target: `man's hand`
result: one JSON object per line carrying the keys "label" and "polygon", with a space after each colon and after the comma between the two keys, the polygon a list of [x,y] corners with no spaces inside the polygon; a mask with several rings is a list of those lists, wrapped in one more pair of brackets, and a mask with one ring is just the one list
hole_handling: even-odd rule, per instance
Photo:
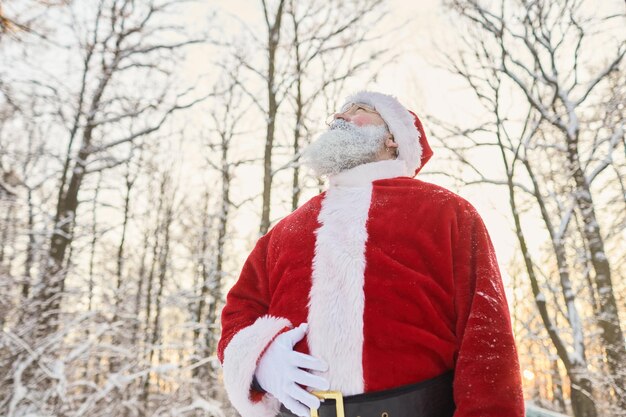
{"label": "man's hand", "polygon": [[308,328],[308,323],[303,323],[299,326],[281,334],[275,338],[261,358],[257,367],[255,374],[256,379],[261,387],[280,401],[288,409],[299,416],[306,417],[310,415],[310,409],[317,409],[320,405],[320,399],[297,385],[297,383],[319,390],[329,390],[329,382],[324,378],[310,373],[300,368],[322,371],[328,371],[328,365],[320,359],[293,350],[294,345],[303,338]]}

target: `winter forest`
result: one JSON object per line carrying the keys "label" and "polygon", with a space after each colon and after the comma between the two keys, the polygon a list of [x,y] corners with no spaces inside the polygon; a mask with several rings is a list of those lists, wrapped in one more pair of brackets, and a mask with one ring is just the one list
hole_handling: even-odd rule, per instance
{"label": "winter forest", "polygon": [[254,243],[278,221],[327,186],[298,164],[303,147],[315,139],[347,94],[366,88],[394,95],[421,116],[435,156],[418,178],[446,187],[473,202],[485,220],[498,254],[518,349],[528,416],[534,407],[574,417],[626,416],[626,282],[626,8],[622,0],[320,0],[1,0],[0,13],[0,416],[237,416],[224,391],[216,350],[224,301]]}

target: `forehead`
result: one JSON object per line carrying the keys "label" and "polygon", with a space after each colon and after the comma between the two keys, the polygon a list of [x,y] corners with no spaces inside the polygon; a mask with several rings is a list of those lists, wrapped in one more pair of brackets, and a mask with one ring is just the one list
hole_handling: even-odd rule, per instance
{"label": "forehead", "polygon": [[368,103],[361,101],[352,101],[354,102],[349,102],[345,104],[341,107],[340,112],[342,112],[346,111],[352,106],[356,104],[365,106],[373,109],[376,110],[374,106]]}

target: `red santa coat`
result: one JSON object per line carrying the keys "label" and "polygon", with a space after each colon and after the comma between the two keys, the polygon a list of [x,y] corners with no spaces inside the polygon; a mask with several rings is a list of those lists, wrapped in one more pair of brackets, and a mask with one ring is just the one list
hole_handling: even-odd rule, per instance
{"label": "red santa coat", "polygon": [[273,396],[251,389],[250,385],[260,357],[276,336],[306,321],[310,324],[307,336],[294,346],[295,350],[321,358],[329,364],[328,372],[314,372],[330,380],[330,389],[350,395],[387,389],[428,379],[454,368],[454,398],[457,408],[454,417],[523,417],[524,411],[519,364],[511,327],[509,311],[493,246],[481,217],[469,202],[447,189],[407,176],[402,160],[387,160],[361,165],[331,177],[329,189],[313,198],[279,222],[259,240],[245,262],[239,279],[229,292],[222,313],[222,335],[218,345],[218,357],[223,367],[224,384],[232,404],[243,417],[271,417],[277,414],[280,404]]}

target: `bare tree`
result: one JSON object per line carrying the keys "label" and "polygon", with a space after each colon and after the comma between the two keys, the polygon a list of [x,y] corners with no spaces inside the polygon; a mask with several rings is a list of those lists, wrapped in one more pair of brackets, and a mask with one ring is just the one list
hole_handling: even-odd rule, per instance
{"label": "bare tree", "polygon": [[320,3],[312,1],[306,2],[290,0],[287,10],[290,25],[288,34],[291,40],[291,53],[293,57],[293,79],[289,93],[289,98],[293,108],[293,137],[292,146],[293,156],[289,162],[272,171],[275,176],[280,170],[293,167],[291,206],[292,211],[298,207],[302,188],[300,180],[300,166],[298,162],[301,152],[301,140],[308,139],[323,116],[312,111],[323,104],[326,109],[332,108],[343,93],[345,82],[366,71],[370,78],[375,78],[382,67],[397,58],[386,40],[404,26],[401,22],[391,31],[378,34],[371,30],[387,16],[384,2],[374,1],[356,1],[349,13],[345,13],[344,4],[337,2]]}
{"label": "bare tree", "polygon": [[[117,247],[116,260],[116,279],[114,293],[114,301],[113,312],[111,322],[114,328],[117,326],[119,320],[123,322],[120,318],[126,316],[128,307],[125,298],[126,291],[131,288],[126,282],[126,278],[131,278],[125,272],[128,231],[131,219],[131,198],[142,164],[143,149],[138,150],[140,152],[137,163],[133,164],[134,154],[135,149],[131,148],[129,157],[125,164],[124,183],[125,187],[123,199],[123,216],[119,243]],[[112,345],[125,344],[133,346],[128,337],[125,333],[127,330],[126,326],[120,326],[120,331],[114,330]],[[119,359],[111,356],[109,364],[109,372],[116,372],[119,368]]]}
{"label": "bare tree", "polygon": [[208,356],[215,352],[220,331],[215,327],[218,320],[218,311],[223,298],[224,277],[225,273],[224,263],[231,210],[240,206],[232,202],[230,189],[234,170],[240,165],[250,162],[244,159],[234,161],[231,155],[233,139],[239,134],[245,114],[249,110],[249,106],[242,106],[243,100],[242,93],[233,80],[237,80],[241,66],[235,66],[232,79],[226,85],[221,99],[215,101],[214,108],[210,113],[214,129],[211,138],[215,137],[218,141],[209,143],[210,152],[219,157],[219,164],[214,163],[210,157],[206,157],[207,164],[218,173],[220,181],[220,192],[217,201],[217,231],[216,242],[213,253],[210,271],[205,270],[207,265],[203,265],[203,281],[198,312],[198,318],[202,318],[207,327],[204,340],[202,345],[203,349],[202,356]]}
{"label": "bare tree", "polygon": [[[90,194],[84,190],[95,172],[106,178],[128,162],[128,157],[144,138],[149,138],[169,123],[175,113],[188,109],[206,98],[195,88],[185,88],[174,71],[187,46],[203,43],[203,37],[192,37],[184,28],[173,23],[172,17],[177,13],[178,3],[157,0],[138,3],[126,0],[100,0],[89,5],[75,4],[41,16],[42,25],[47,24],[46,17],[54,18],[58,33],[50,32],[47,37],[24,35],[20,40],[27,48],[15,65],[23,71],[3,66],[2,98],[19,110],[14,117],[16,125],[28,121],[39,129],[30,135],[46,145],[46,163],[57,164],[55,173],[42,162],[37,165],[38,173],[25,179],[27,206],[31,208],[27,217],[28,239],[25,244],[23,302],[19,304],[21,321],[3,334],[10,347],[7,375],[8,384],[4,386],[0,409],[13,416],[23,407],[34,407],[56,413],[68,406],[63,391],[49,389],[52,383],[62,387],[66,381],[64,372],[50,371],[50,366],[74,364],[95,346],[94,341],[101,337],[107,341],[110,317],[106,321],[92,299],[85,315],[73,312],[67,325],[84,326],[79,333],[60,324],[63,309],[74,310],[74,304],[64,304],[68,271],[77,270],[86,259],[92,281],[90,293],[104,282],[93,277],[105,275],[106,260],[99,261],[102,234],[77,222],[77,214]],[[67,65],[65,74],[73,74],[65,79],[37,63],[38,55],[52,52],[60,56],[56,58]],[[65,342],[85,333],[88,328],[89,341],[66,357],[62,357]],[[37,203],[34,193],[40,186],[44,195],[40,210],[50,209],[50,218],[43,216],[39,225],[35,225]],[[110,364],[111,352],[98,351],[84,363]],[[91,245],[91,260],[83,255],[83,237],[76,234],[77,227],[86,234]],[[50,226],[43,242],[35,242],[35,231],[42,225]],[[102,399],[99,393],[83,405],[89,409]],[[110,378],[94,376],[95,384],[112,382]],[[123,255],[124,239],[118,249],[118,261]],[[94,217],[100,208],[95,200],[92,206]],[[122,265],[118,263],[117,280],[119,285]],[[121,224],[122,236],[126,233],[127,222]],[[15,54],[15,49],[6,48],[5,55]],[[3,227],[1,233],[12,233],[12,229]],[[52,193],[55,199],[52,209],[49,204]],[[21,145],[19,138],[14,146],[19,149]]]}
{"label": "bare tree", "polygon": [[[153,26],[153,21],[172,4],[151,2],[145,8],[133,7],[129,1],[101,1],[97,10],[90,38],[82,45],[83,57],[82,81],[68,134],[67,151],[60,178],[53,231],[49,245],[48,261],[37,292],[33,294],[36,308],[34,315],[37,319],[35,339],[55,331],[58,325],[57,318],[60,306],[66,272],[63,265],[71,241],[79,194],[85,176],[93,172],[109,169],[124,161],[106,156],[118,146],[131,143],[158,130],[173,112],[193,106],[199,99],[188,99],[182,104],[186,92],[175,94],[172,99],[167,96],[170,89],[169,82],[154,101],[138,102],[135,110],[120,114],[110,108],[116,100],[115,96],[110,97],[106,94],[114,77],[122,77],[125,73],[148,67],[151,71],[168,71],[158,63],[146,63],[141,61],[163,51],[172,51],[200,40],[186,39],[179,42],[164,43],[158,39],[158,31],[167,30],[167,26]],[[142,127],[116,138],[101,138],[102,130],[121,125],[131,117],[135,120],[145,118]],[[155,36],[142,38],[138,43],[134,35],[144,33]]]}
{"label": "bare tree", "polygon": [[[157,214],[162,218],[159,222],[160,226],[157,233],[161,234],[160,245],[155,245],[153,264],[158,270],[156,285],[156,292],[153,300],[147,300],[146,327],[146,337],[147,361],[149,369],[153,368],[155,351],[162,351],[158,346],[162,339],[162,328],[161,319],[163,308],[163,294],[166,282],[166,278],[170,272],[169,264],[170,260],[171,235],[174,219],[176,192],[176,185],[168,172],[165,172],[161,181],[160,191],[161,199],[166,205],[161,208],[163,212]],[[142,394],[143,410],[144,415],[149,414],[149,398],[151,382],[150,372],[145,375]],[[154,302],[154,318],[151,317],[150,307]],[[150,289],[153,281],[149,279]],[[149,298],[152,291],[148,291]]]}
{"label": "bare tree", "polygon": [[[466,81],[482,104],[493,116],[493,120],[471,129],[446,127],[451,136],[443,142],[471,172],[474,180],[462,179],[466,183],[486,183],[507,186],[515,229],[534,296],[544,327],[569,376],[573,411],[577,417],[598,415],[598,405],[593,393],[598,384],[590,369],[586,351],[585,323],[580,312],[578,289],[581,281],[587,287],[590,304],[595,305],[597,316],[588,316],[602,329],[601,338],[612,383],[608,384],[616,409],[624,410],[624,369],[626,354],[611,275],[612,269],[605,248],[606,233],[602,233],[593,194],[615,190],[615,183],[621,184],[620,175],[607,179],[598,175],[612,164],[618,147],[624,140],[623,110],[610,104],[624,89],[606,82],[618,70],[626,49],[624,40],[608,51],[611,55],[602,67],[583,79],[583,56],[593,45],[594,26],[607,24],[621,15],[599,17],[582,15],[581,1],[521,1],[509,9],[509,3],[502,1],[499,8],[486,6],[474,1],[448,1],[449,6],[469,22],[465,45],[471,53],[472,60],[462,53],[455,57],[447,55],[448,66]],[[548,236],[551,269],[534,260],[523,225],[523,205],[529,204],[539,213]],[[467,156],[471,151],[483,147],[497,149],[505,174],[504,179],[490,177]],[[570,249],[578,246],[583,241],[590,273],[588,286],[581,279]],[[554,313],[549,310],[548,293],[554,284],[541,284],[541,274],[548,277],[556,274],[561,297],[554,300],[559,307]],[[518,93],[516,113],[509,110],[506,93],[511,88]],[[555,321],[560,314],[567,321],[569,338],[558,331]],[[571,219],[582,221],[580,229],[572,230]],[[521,124],[516,119],[519,109],[524,109]],[[603,184],[600,189],[593,190],[594,182]],[[598,114],[603,122],[597,130]],[[519,107],[520,95],[526,107]],[[623,199],[615,204],[624,206]],[[461,139],[454,144],[452,138]]]}
{"label": "bare tree", "polygon": [[46,9],[65,6],[71,2],[71,0],[29,0],[18,3],[17,1],[5,0],[4,4],[0,4],[0,41],[4,37],[9,37],[19,40],[22,34],[34,34],[38,36],[45,37],[45,28],[40,27],[41,23],[42,17]]}
{"label": "bare tree", "polygon": [[[351,0],[348,4],[334,0],[320,3],[312,1],[294,2],[287,0],[278,0],[272,3],[261,0],[266,38],[261,38],[251,31],[247,31],[245,36],[256,49],[264,52],[260,58],[253,52],[247,52],[235,46],[235,41],[226,42],[214,40],[215,45],[232,48],[234,57],[244,70],[237,84],[252,102],[265,123],[265,135],[263,157],[263,179],[262,206],[259,233],[266,234],[272,222],[272,185],[277,174],[286,169],[294,169],[292,189],[290,200],[292,208],[297,204],[300,193],[299,169],[297,163],[300,156],[301,139],[307,128],[307,112],[328,100],[329,95],[334,97],[343,94],[342,88],[345,81],[366,70],[374,77],[376,73],[375,65],[383,65],[382,58],[391,59],[387,46],[375,46],[377,41],[389,34],[376,34],[372,29],[385,17],[384,2],[369,0]],[[293,142],[287,146],[279,133],[280,128],[286,124],[293,133]],[[284,163],[276,164],[276,150],[281,147],[287,148],[290,154]],[[304,81],[311,81],[311,86],[302,87]],[[289,101],[292,105],[292,109],[283,109]],[[315,113],[317,123],[320,115]],[[373,49],[366,52],[368,45]]]}
{"label": "bare tree", "polygon": [[[209,209],[209,186],[203,198],[205,207],[202,216],[199,257],[201,276],[200,293],[195,315],[197,326],[194,332],[194,344],[197,358],[202,361],[215,353],[219,336],[218,316],[223,300],[228,272],[225,263],[228,257],[227,244],[232,233],[230,223],[233,212],[256,197],[256,194],[241,201],[234,201],[230,190],[238,167],[260,161],[258,157],[249,159],[236,154],[235,140],[250,131],[245,124],[246,116],[253,105],[246,97],[240,87],[242,64],[236,60],[225,63],[231,67],[215,85],[213,91],[215,97],[208,112],[211,122],[211,127],[206,139],[206,148],[205,161],[209,168],[212,176],[217,176],[219,187],[212,194],[214,208]],[[196,367],[193,375],[205,381],[215,381],[218,364],[213,361],[209,376],[207,367]]]}

